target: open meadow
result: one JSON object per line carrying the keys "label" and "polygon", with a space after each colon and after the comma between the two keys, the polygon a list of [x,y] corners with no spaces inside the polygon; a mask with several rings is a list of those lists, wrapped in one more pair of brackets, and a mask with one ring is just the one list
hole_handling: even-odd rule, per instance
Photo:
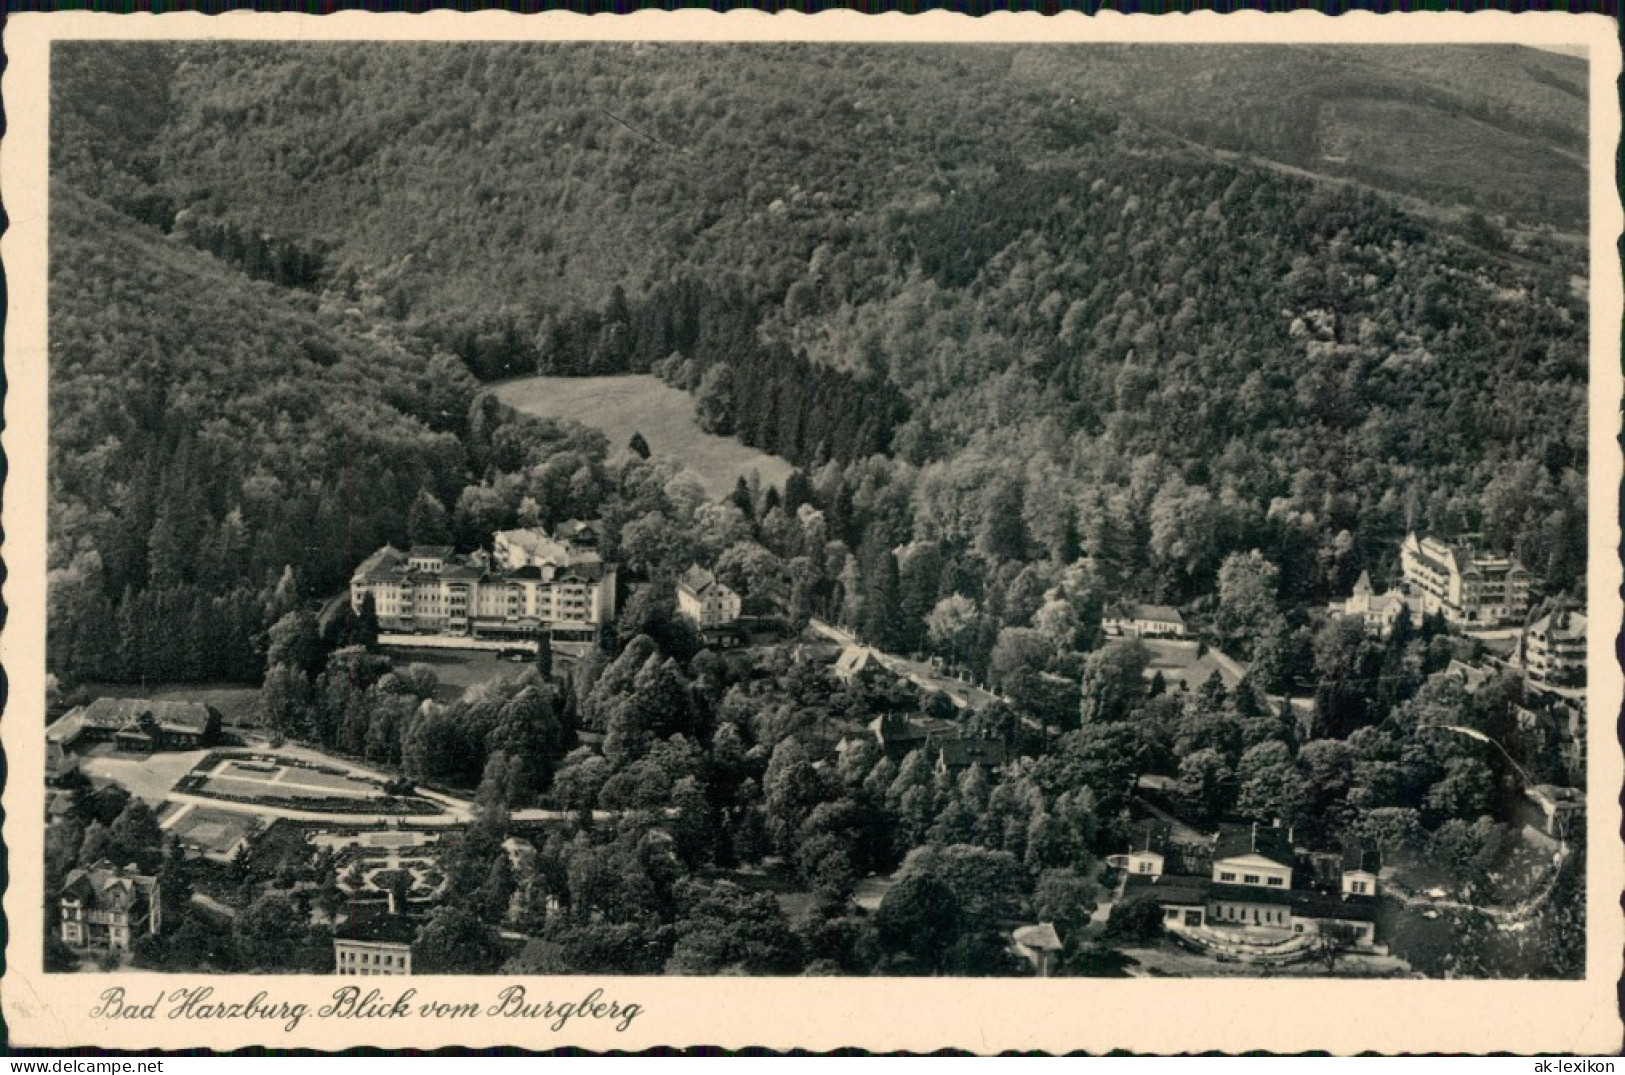
{"label": "open meadow", "polygon": [[724,437],[706,433],[694,421],[694,398],[648,374],[595,377],[530,377],[507,382],[492,388],[498,399],[526,414],[575,420],[604,432],[613,451],[624,448],[634,432],[642,434],[656,457],[676,458],[701,481],[710,497],[720,498],[732,491],[738,477],[758,473],[763,483],[780,487],[793,468],[787,461],[746,446],[734,437]]}

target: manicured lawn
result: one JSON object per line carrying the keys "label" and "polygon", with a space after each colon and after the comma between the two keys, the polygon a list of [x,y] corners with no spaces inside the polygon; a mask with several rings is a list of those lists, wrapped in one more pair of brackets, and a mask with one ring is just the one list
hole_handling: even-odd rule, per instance
{"label": "manicured lawn", "polygon": [[696,475],[712,498],[720,498],[732,491],[738,477],[756,471],[765,485],[781,486],[793,467],[788,462],[748,447],[735,438],[704,433],[694,421],[694,398],[648,374],[607,377],[535,377],[506,382],[493,389],[499,399],[525,413],[575,420],[606,433],[613,453],[625,447],[634,432],[641,432],[656,457],[675,458]]}
{"label": "manicured lawn", "polygon": [[431,669],[440,683],[435,695],[437,701],[448,702],[458,700],[466,690],[485,682],[523,674],[534,666],[533,662],[518,662],[499,658],[493,651],[397,647],[391,646],[382,651],[392,658],[398,669],[413,664],[422,664]]}
{"label": "manicured lawn", "polygon": [[179,836],[184,844],[198,848],[205,854],[219,857],[227,854],[254,829],[250,815],[200,807],[194,807],[186,810],[168,830]]}

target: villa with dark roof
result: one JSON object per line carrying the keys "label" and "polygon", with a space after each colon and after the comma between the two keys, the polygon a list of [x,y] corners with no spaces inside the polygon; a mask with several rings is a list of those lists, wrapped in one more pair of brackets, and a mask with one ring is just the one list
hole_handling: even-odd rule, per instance
{"label": "villa with dark roof", "polygon": [[100,860],[88,869],[76,868],[67,875],[57,897],[62,942],[73,948],[102,948],[114,951],[126,950],[143,934],[157,934],[161,928],[161,908],[157,878],[138,874],[133,866],[117,867],[106,860]]}
{"label": "villa with dark roof", "polygon": [[403,976],[412,974],[413,947],[420,924],[418,920],[403,914],[370,909],[357,909],[333,931],[334,968],[337,975],[372,976]]}

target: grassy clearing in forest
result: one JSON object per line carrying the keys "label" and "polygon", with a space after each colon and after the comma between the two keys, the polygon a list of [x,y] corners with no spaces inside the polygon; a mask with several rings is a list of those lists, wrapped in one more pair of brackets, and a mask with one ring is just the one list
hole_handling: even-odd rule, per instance
{"label": "grassy clearing in forest", "polygon": [[677,459],[701,481],[710,497],[720,498],[732,491],[738,477],[758,472],[764,485],[782,486],[793,466],[784,460],[744,445],[736,438],[704,433],[695,422],[693,397],[649,374],[594,377],[563,377],[541,376],[505,382],[492,389],[498,399],[524,413],[578,421],[606,433],[613,453],[625,448],[634,432],[641,432],[655,456]]}

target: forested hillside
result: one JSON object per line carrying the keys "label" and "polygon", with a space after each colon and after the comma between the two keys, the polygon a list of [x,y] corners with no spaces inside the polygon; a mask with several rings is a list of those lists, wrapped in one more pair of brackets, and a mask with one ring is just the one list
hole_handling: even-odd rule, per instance
{"label": "forested hillside", "polygon": [[[213,525],[246,529],[245,586],[292,565],[317,590],[338,584],[348,555],[396,532],[419,487],[451,505],[463,481],[459,428],[477,377],[652,371],[695,393],[700,423],[802,464],[850,548],[928,542],[1009,565],[1090,557],[1106,592],[1188,602],[1214,593],[1225,556],[1258,548],[1278,569],[1288,608],[1344,592],[1362,568],[1384,575],[1407,528],[1469,535],[1520,556],[1555,593],[1583,588],[1586,336],[1582,254],[1531,225],[1575,226],[1583,67],[1529,50],[1355,50],[1190,49],[1176,65],[1140,49],[622,45],[134,45],[58,48],[52,130],[57,199],[53,327],[57,569],[96,547],[104,601],[218,574],[211,566],[166,564],[162,548],[208,549]],[[1387,129],[1463,138],[1466,125],[1494,129],[1495,158],[1438,167],[1394,148]],[[1438,212],[1410,216],[1370,190],[1219,158],[1216,148],[1319,169],[1430,199]],[[1490,164],[1544,177],[1528,185],[1477,182]],[[349,549],[314,548],[306,536],[347,530]],[[165,502],[203,504],[183,522],[166,522]],[[526,491],[512,484],[495,519],[513,516]],[[980,572],[937,595],[983,589]],[[333,479],[340,454],[362,479]]]}
{"label": "forested hillside", "polygon": [[1291,49],[1263,46],[1107,46],[1089,50],[1085,60],[1060,49],[1025,49],[1012,66],[1019,73],[1193,142],[1331,176],[1345,177],[1445,208],[1458,206],[1507,215],[1519,223],[1584,234],[1586,223],[1586,68],[1579,59],[1526,48],[1490,46],[1439,49],[1410,46],[1350,46]]}
{"label": "forested hillside", "polygon": [[[1377,626],[1326,610],[1366,570],[1383,591],[1408,529],[1515,554],[1537,576],[1534,615],[1585,594],[1588,335],[1580,212],[1579,67],[1525,50],[1184,49],[820,46],[62,43],[52,57],[50,663],[60,695],[217,678],[256,684],[263,732],[430,787],[471,792],[471,822],[443,828],[416,967],[445,972],[532,974],[1017,974],[1011,930],[1044,921],[1064,936],[1057,973],[1113,974],[1164,922],[1117,898],[1098,938],[1085,936],[1148,788],[1193,828],[1278,822],[1315,851],[1352,836],[1423,868],[1414,888],[1446,884],[1451,907],[1514,906],[1549,861],[1551,894],[1504,932],[1476,912],[1446,945],[1395,935],[1394,951],[1430,975],[1573,975],[1583,960],[1583,847],[1522,855],[1527,785],[1577,781],[1575,716],[1554,708],[1437,611]],[[384,543],[489,548],[497,530],[597,520],[596,550],[621,581],[603,613],[541,612],[534,656],[436,653],[382,638],[380,599],[343,600],[353,567]],[[237,912],[235,927],[182,908],[133,958],[151,970],[315,970],[342,903],[339,862],[267,832],[227,866],[163,855],[155,819],[144,849],[183,908],[188,875]],[[743,475],[721,500],[686,471],[677,438],[596,429],[508,409],[487,383],[555,394],[558,377],[654,374],[692,395],[696,423],[791,461],[782,484]],[[135,829],[85,796],[46,854],[58,878]],[[1107,639],[1123,604],[1152,603],[1183,640]],[[708,623],[676,588],[699,567],[739,599]],[[508,833],[534,841],[531,861],[503,850]],[[429,630],[469,631],[451,612]]]}
{"label": "forested hillside", "polygon": [[381,336],[359,336],[318,316],[270,285],[254,283],[59,183],[53,190],[51,310],[51,478],[52,654],[62,674],[120,678],[256,678],[263,665],[252,640],[292,602],[341,586],[356,561],[385,540],[403,538],[407,508],[422,489],[452,500],[461,488],[464,468],[463,431],[476,383],[454,358],[411,350]]}

